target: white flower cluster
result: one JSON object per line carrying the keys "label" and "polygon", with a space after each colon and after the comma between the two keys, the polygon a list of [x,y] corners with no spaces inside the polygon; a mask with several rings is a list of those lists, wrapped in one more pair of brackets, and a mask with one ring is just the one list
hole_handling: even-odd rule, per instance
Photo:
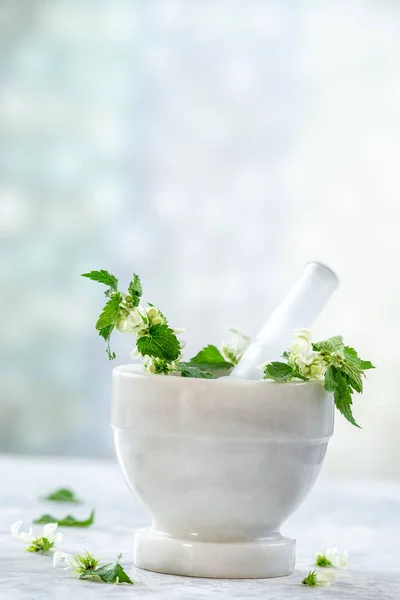
{"label": "white flower cluster", "polygon": [[323,569],[310,571],[307,576],[303,579],[302,584],[313,587],[317,586],[324,587],[329,587],[332,582],[337,578],[337,574],[336,570],[348,565],[348,555],[347,551],[340,553],[337,547],[330,547],[332,548],[327,548],[322,552],[316,553],[314,557],[316,566]]}
{"label": "white flower cluster", "polygon": [[311,340],[311,332],[307,329],[296,329],[294,332],[294,338],[289,348],[288,355],[288,361],[293,367],[297,368],[300,373],[310,379],[319,380],[323,380],[327,369],[327,365],[320,353],[313,350]]}
{"label": "white flower cluster", "polygon": [[[165,318],[156,306],[151,306],[147,309],[140,305],[136,307],[132,307],[129,302],[130,298],[126,302],[126,295],[120,305],[120,314],[122,315],[117,322],[117,328],[119,332],[125,332],[138,337],[145,335],[150,326],[154,325],[167,323]],[[166,374],[177,370],[177,366],[175,361],[169,363],[162,360],[146,357],[143,362],[143,366],[149,373],[153,374],[162,372]],[[136,359],[143,358],[136,348],[131,353],[131,359]],[[184,331],[184,329],[173,329],[174,334],[178,335]],[[180,348],[183,349],[185,345],[185,341],[180,341]]]}

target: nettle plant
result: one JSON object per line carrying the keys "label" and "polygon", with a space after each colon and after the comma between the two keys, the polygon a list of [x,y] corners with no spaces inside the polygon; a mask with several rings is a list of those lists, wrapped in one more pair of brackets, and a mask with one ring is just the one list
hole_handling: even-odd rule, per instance
{"label": "nettle plant", "polygon": [[[131,354],[132,358],[141,360],[145,369],[151,374],[176,375],[194,378],[212,378],[220,373],[228,374],[239,361],[250,342],[250,338],[236,330],[232,329],[233,338],[231,343],[222,345],[220,349],[211,344],[201,350],[189,361],[182,361],[182,353],[185,343],[177,337],[185,330],[171,328],[164,314],[153,304],[147,302],[147,307],[142,305],[142,285],[138,275],[134,273],[126,293],[118,290],[118,279],[105,270],[87,272],[81,276],[103,284],[107,287],[105,294],[107,301],[96,323],[96,328],[99,334],[106,342],[106,351],[110,360],[117,357],[110,347],[110,338],[115,329],[133,335],[135,342],[135,348]],[[356,351],[351,347],[345,345],[341,336],[336,336],[320,342],[313,343],[308,329],[299,329],[294,331],[294,339],[288,350],[283,353],[283,361],[270,362],[264,366],[264,379],[268,379],[281,383],[293,381],[318,381],[323,382],[325,389],[333,394],[336,407],[343,416],[352,424],[359,427],[352,414],[352,396],[353,392],[362,393],[365,371],[374,368],[371,362],[360,359]]]}
{"label": "nettle plant", "polygon": [[374,368],[371,362],[360,359],[354,348],[344,345],[342,336],[335,336],[323,341],[313,343],[308,329],[297,329],[294,333],[294,339],[290,347],[283,355],[285,362],[275,361],[267,364],[264,369],[264,378],[273,380],[277,382],[288,382],[294,380],[313,381],[322,381],[326,390],[333,393],[336,407],[343,416],[354,426],[359,427],[352,414],[352,392],[363,393],[363,378],[366,370]]}
{"label": "nettle plant", "polygon": [[235,339],[229,344],[224,344],[220,350],[215,345],[209,345],[204,348],[188,362],[182,361],[182,353],[185,343],[177,337],[185,330],[170,327],[166,318],[159,308],[148,302],[146,307],[142,305],[142,285],[138,275],[134,273],[126,293],[118,290],[118,279],[105,270],[87,272],[82,276],[103,284],[107,287],[105,294],[107,301],[96,323],[96,329],[106,343],[106,351],[110,360],[117,357],[110,347],[110,338],[115,329],[123,333],[130,333],[135,338],[135,348],[131,354],[132,358],[142,360],[144,366],[149,373],[169,375],[179,375],[183,377],[202,378],[213,378],[217,371],[229,371],[237,364],[250,341],[248,337],[235,330],[231,330]]}

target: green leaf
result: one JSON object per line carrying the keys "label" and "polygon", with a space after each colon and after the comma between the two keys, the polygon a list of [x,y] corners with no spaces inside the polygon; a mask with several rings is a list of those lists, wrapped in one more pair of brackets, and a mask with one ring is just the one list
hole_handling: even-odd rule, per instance
{"label": "green leaf", "polygon": [[180,353],[180,343],[172,329],[165,324],[156,324],[149,327],[148,333],[142,336],[137,339],[137,349],[143,356],[147,356],[164,359],[171,362],[177,359]]}
{"label": "green leaf", "polygon": [[214,371],[212,370],[230,369],[234,367],[233,363],[226,361],[221,353],[215,345],[208,345],[200,351],[190,360],[188,364],[192,366],[196,366],[201,369]]}
{"label": "green leaf", "polygon": [[360,365],[362,370],[364,371],[370,369],[374,369],[375,367],[372,363],[371,361],[365,361],[360,359]]}
{"label": "green leaf", "polygon": [[178,366],[178,370],[180,371],[182,377],[193,378],[200,378],[213,379],[214,377],[213,373],[203,370],[197,366],[192,366],[190,363],[180,362]]}
{"label": "green leaf", "polygon": [[359,393],[363,392],[363,383],[361,377],[364,373],[362,366],[362,362],[357,353],[354,349],[348,346],[344,346],[344,357],[342,367],[343,372],[348,376],[350,385],[353,389]]}
{"label": "green leaf", "polygon": [[103,582],[113,584],[125,583],[130,584],[135,584],[129,577],[119,562],[122,555],[119,555],[117,561],[113,563],[107,564],[103,566],[96,569],[93,573],[96,576],[100,578]]}
{"label": "green leaf", "polygon": [[39,524],[56,523],[60,526],[71,527],[82,527],[80,528],[88,527],[93,524],[96,511],[92,510],[89,517],[85,520],[78,520],[74,517],[72,515],[68,515],[62,519],[58,519],[52,516],[47,514],[43,515],[39,518],[33,521],[34,523]]}
{"label": "green leaf", "polygon": [[133,304],[136,308],[139,305],[141,296],[142,296],[142,287],[140,279],[138,275],[137,274],[133,274],[133,278],[128,287],[128,293],[132,296]]}
{"label": "green leaf", "polygon": [[80,504],[81,500],[78,499],[73,491],[69,489],[65,488],[60,488],[49,494],[41,498],[42,500],[63,503],[69,503]]}
{"label": "green leaf", "polygon": [[334,354],[339,354],[343,353],[344,349],[343,336],[335,336],[323,341],[311,344],[314,351],[318,351],[323,353]]}
{"label": "green leaf", "polygon": [[324,384],[325,390],[329,392],[334,392],[336,388],[335,369],[335,367],[331,365],[327,369],[325,373],[325,377]]}
{"label": "green leaf", "polygon": [[294,370],[290,364],[280,362],[276,361],[270,363],[265,366],[264,373],[264,378],[267,379],[267,378],[272,379],[277,382],[288,382],[293,378],[293,374]]}
{"label": "green leaf", "polygon": [[336,368],[334,370],[334,376],[336,384],[334,392],[334,400],[336,407],[343,416],[353,425],[360,428],[353,417],[351,408],[352,404],[352,390],[347,375]]}
{"label": "green leaf", "polygon": [[112,352],[110,346],[110,338],[111,334],[114,329],[115,325],[111,324],[99,330],[99,334],[106,342],[106,350],[109,360],[112,360],[116,358],[116,356],[115,352]]}
{"label": "green leaf", "polygon": [[103,284],[109,286],[113,291],[117,291],[118,287],[118,279],[107,271],[105,270],[101,270],[99,271],[93,271],[80,275],[83,277],[85,277]]}
{"label": "green leaf", "polygon": [[362,372],[358,366],[353,363],[349,361],[344,361],[342,364],[341,370],[347,375],[350,386],[358,393],[362,393],[363,389],[363,383],[361,377]]}
{"label": "green leaf", "polygon": [[96,329],[100,331],[105,328],[116,323],[119,313],[119,305],[122,298],[121,293],[114,293],[108,301],[105,306],[96,324]]}

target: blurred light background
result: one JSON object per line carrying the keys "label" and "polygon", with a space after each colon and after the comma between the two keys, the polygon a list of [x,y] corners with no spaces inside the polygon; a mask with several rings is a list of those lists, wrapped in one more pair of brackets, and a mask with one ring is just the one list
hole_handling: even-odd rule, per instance
{"label": "blurred light background", "polygon": [[[398,431],[400,408],[396,370],[400,360],[399,328],[400,324],[400,222],[400,110],[400,5],[394,1],[169,0],[1,0],[0,9],[0,227],[2,242],[0,451],[103,456],[114,453],[108,419],[111,367],[94,326],[104,298],[101,287],[78,276],[91,269],[108,268],[126,284],[133,270],[141,275],[146,299],[160,305],[173,326],[186,327],[188,357],[205,344],[224,340],[231,325],[253,335],[310,259],[325,261],[341,275],[341,286],[315,327],[315,339],[339,333],[380,368],[369,374],[365,395],[357,398],[354,413],[364,430],[355,430],[339,415],[324,470],[332,475],[399,478]],[[131,340],[115,336],[116,364],[130,361]]]}

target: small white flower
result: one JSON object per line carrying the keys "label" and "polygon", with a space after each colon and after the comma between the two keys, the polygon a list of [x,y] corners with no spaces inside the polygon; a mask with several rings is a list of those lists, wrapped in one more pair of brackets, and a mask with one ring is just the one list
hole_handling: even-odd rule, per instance
{"label": "small white flower", "polygon": [[184,333],[186,329],[184,328],[176,328],[174,329],[173,330],[174,334],[177,335]]}
{"label": "small white flower", "polygon": [[315,554],[315,561],[318,566],[331,566],[336,568],[340,568],[344,567],[348,565],[348,554],[347,550],[340,553],[337,547],[332,547],[330,548],[326,548],[323,552]]}
{"label": "small white flower", "polygon": [[308,346],[312,345],[311,344],[311,332],[309,329],[303,328],[299,328],[294,330],[294,336],[298,341],[302,341]]}
{"label": "small white flower", "polygon": [[310,571],[306,578],[302,579],[302,584],[307,585],[311,587],[315,587],[317,586],[326,588],[330,586],[333,581],[337,578],[337,574],[332,570],[326,569],[322,571]]}
{"label": "small white flower", "polygon": [[63,540],[63,533],[56,533],[58,525],[57,523],[51,523],[44,525],[43,529],[41,534],[35,535],[34,536],[32,527],[26,532],[19,532],[23,521],[18,521],[12,525],[10,529],[12,534],[16,539],[20,539],[35,548],[31,551],[39,551],[43,546],[43,540],[47,540],[51,547],[58,545]]}
{"label": "small white flower", "polygon": [[47,538],[50,542],[53,542],[55,546],[56,545],[60,543],[63,539],[64,535],[60,532],[56,533],[56,532],[58,525],[57,523],[50,523],[43,526],[43,533],[41,537]]}
{"label": "small white flower", "polygon": [[231,363],[236,364],[240,361],[245,351],[250,343],[250,337],[235,329],[231,327],[230,331],[232,335],[229,343],[224,343],[221,347],[221,351],[226,361]]}
{"label": "small white flower", "polygon": [[146,317],[146,313],[142,307],[138,306],[130,310],[127,316],[119,319],[117,323],[117,327],[118,331],[131,333],[135,335],[140,335],[141,332],[147,329],[148,325]]}
{"label": "small white flower", "polygon": [[55,567],[62,560],[64,560],[66,565],[66,566],[62,568],[65,570],[71,569],[75,569],[77,565],[73,555],[59,551],[56,551],[53,556],[53,566]]}
{"label": "small white flower", "polygon": [[138,359],[142,357],[142,354],[136,349],[133,350],[130,355],[132,359]]}
{"label": "small white flower", "polygon": [[316,572],[316,580],[317,586],[325,587],[325,588],[330,586],[333,581],[337,578],[337,574],[334,571],[326,569],[327,570]]}
{"label": "small white flower", "polygon": [[294,332],[294,338],[289,348],[288,362],[299,370],[301,374],[309,379],[318,380],[323,380],[326,372],[327,364],[321,356],[319,352],[313,350],[311,340],[311,332],[307,329],[296,329]]}
{"label": "small white flower", "polygon": [[33,534],[32,536],[33,530],[31,526],[28,532],[20,532],[20,529],[22,525],[22,521],[18,521],[11,525],[10,531],[14,538],[24,540],[22,541],[30,542],[34,539]]}

